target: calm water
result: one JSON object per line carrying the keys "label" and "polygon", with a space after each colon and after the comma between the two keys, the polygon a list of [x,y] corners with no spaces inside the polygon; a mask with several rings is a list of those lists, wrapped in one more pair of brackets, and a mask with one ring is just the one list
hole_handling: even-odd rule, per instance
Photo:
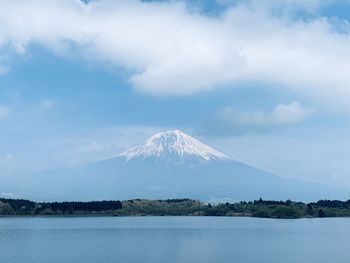
{"label": "calm water", "polygon": [[178,262],[232,262],[243,263],[247,262],[266,263],[313,262],[317,263],[342,262],[346,263],[350,262],[350,218],[323,219],[277,220],[249,218],[199,217],[138,217],[128,218],[106,217],[80,218],[0,218],[0,263],[100,263],[133,262],[167,263]]}

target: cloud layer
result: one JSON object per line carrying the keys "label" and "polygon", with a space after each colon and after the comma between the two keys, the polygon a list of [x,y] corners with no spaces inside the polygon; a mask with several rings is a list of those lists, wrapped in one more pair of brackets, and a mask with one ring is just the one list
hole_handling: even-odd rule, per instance
{"label": "cloud layer", "polygon": [[[93,1],[87,4],[77,0],[35,0],[31,1],[17,0],[5,0],[0,2],[0,48],[8,55],[9,47],[14,54],[25,55],[30,44],[36,44],[48,49],[61,56],[69,56],[72,51],[88,58],[122,67],[131,73],[130,82],[135,89],[152,95],[186,95],[223,86],[233,86],[244,81],[255,81],[270,84],[314,99],[331,108],[350,112],[350,89],[348,85],[350,81],[350,41],[348,21],[343,21],[316,16],[306,20],[291,18],[290,13],[301,8],[310,11],[314,10],[322,1],[312,1],[306,6],[303,1],[291,0],[286,2],[275,0],[263,5],[260,1],[244,1],[230,7],[218,17],[207,16],[189,9],[182,1],[169,2],[115,1],[107,0]],[[275,15],[276,7],[283,11]]]}
{"label": "cloud layer", "polygon": [[237,135],[245,133],[251,133],[262,132],[295,125],[302,122],[313,115],[313,110],[302,106],[299,102],[294,101],[288,104],[284,104],[282,103],[275,106],[273,110],[267,111],[260,110],[242,111],[230,106],[225,108],[219,112],[215,118],[211,119],[204,128],[202,132],[215,135],[219,134],[222,135]]}
{"label": "cloud layer", "polygon": [[302,121],[311,115],[312,110],[303,107],[297,102],[293,102],[289,104],[279,104],[270,112],[266,112],[261,110],[249,111],[238,111],[231,107],[225,108],[219,115],[220,118],[234,125],[241,126],[264,127],[272,127],[277,126],[294,124]]}
{"label": "cloud layer", "polygon": [[0,120],[3,119],[7,118],[11,113],[11,111],[9,107],[4,105],[0,105]]}

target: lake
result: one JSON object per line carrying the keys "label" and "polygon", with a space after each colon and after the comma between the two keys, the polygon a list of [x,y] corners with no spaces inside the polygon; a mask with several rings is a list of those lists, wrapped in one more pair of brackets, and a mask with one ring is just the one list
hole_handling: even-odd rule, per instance
{"label": "lake", "polygon": [[350,218],[333,218],[286,220],[230,217],[71,217],[58,217],[46,218],[38,217],[34,218],[0,218],[0,263],[115,263],[124,262],[143,263],[202,262],[275,263],[298,263],[305,262],[309,263],[350,262],[350,255],[348,251],[350,244]]}

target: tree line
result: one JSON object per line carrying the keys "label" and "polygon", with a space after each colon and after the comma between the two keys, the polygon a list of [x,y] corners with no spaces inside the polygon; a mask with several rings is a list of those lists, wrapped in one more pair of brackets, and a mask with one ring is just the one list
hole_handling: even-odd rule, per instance
{"label": "tree line", "polygon": [[147,215],[154,216],[242,216],[274,218],[291,218],[314,217],[350,217],[350,200],[345,201],[335,200],[320,200],[316,202],[306,203],[288,200],[284,201],[266,200],[260,199],[252,201],[245,201],[233,203],[228,202],[224,203],[212,204],[186,198],[180,199],[153,200],[141,199],[137,199],[121,201],[117,200],[107,201],[90,201],[86,202],[76,201],[52,202],[36,202],[28,200],[18,199],[10,199],[0,198],[0,215],[28,215],[32,216],[39,215],[102,215],[125,216],[143,216]]}

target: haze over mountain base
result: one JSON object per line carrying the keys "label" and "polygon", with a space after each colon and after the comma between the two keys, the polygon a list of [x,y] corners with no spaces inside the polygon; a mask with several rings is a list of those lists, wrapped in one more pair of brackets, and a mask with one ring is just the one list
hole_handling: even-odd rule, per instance
{"label": "haze over mountain base", "polygon": [[197,199],[205,201],[222,201],[253,200],[260,197],[264,199],[313,201],[325,198],[330,199],[345,199],[349,198],[348,192],[344,189],[287,179],[273,175],[232,159],[180,131],[177,130],[156,134],[141,144],[111,159],[95,162],[85,165],[67,167],[43,172],[33,175],[16,178],[6,181],[2,185],[0,192],[12,192],[15,196],[37,200],[85,200],[130,199],[141,198],[154,199],[187,198]]}

